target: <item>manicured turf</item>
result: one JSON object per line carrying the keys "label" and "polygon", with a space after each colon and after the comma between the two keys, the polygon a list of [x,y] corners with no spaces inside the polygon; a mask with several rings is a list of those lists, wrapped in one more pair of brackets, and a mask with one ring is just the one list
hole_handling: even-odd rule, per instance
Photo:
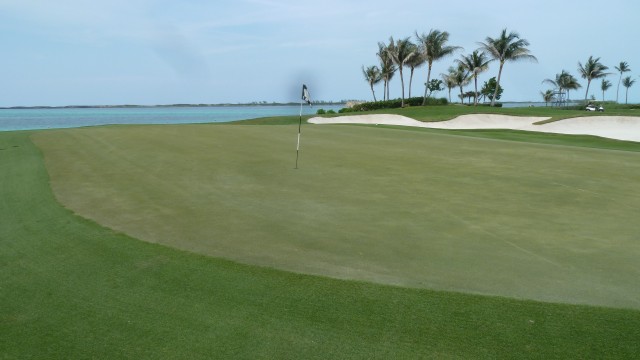
{"label": "manicured turf", "polygon": [[79,214],[134,237],[208,255],[297,272],[404,286],[505,296],[517,298],[640,309],[640,276],[637,216],[640,210],[640,157],[639,153],[472,138],[438,133],[355,126],[305,126],[300,170],[293,169],[296,126],[195,125],[191,126],[143,126],[76,129],[40,132],[33,139],[44,149],[55,192],[63,204]]}
{"label": "manicured turf", "polygon": [[[29,140],[27,132],[0,133],[0,248],[0,352],[2,358],[151,358],[240,358],[253,359],[292,358],[381,358],[635,358],[640,351],[640,311],[552,304],[384,286],[299,275],[219,260],[135,240],[83,219],[64,209],[53,199],[40,153]],[[110,151],[109,144],[107,137],[103,143],[105,152]],[[312,162],[306,154],[305,167]]]}

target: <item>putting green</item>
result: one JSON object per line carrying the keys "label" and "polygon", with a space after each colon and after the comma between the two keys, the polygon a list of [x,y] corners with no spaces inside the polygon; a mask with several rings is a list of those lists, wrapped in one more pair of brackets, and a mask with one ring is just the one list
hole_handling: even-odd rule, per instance
{"label": "putting green", "polygon": [[633,308],[640,309],[640,276],[637,216],[640,211],[640,153],[521,143],[422,132],[355,126],[305,126],[299,169],[294,171],[296,126],[182,125],[107,127],[36,132],[32,138],[43,151],[57,199],[74,212],[139,239],[224,258],[299,272],[392,284],[551,301]]}

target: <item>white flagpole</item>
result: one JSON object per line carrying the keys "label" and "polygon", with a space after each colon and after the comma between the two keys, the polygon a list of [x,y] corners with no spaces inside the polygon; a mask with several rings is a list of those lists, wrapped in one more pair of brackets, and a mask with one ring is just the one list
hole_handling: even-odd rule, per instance
{"label": "white flagpole", "polygon": [[298,169],[298,165],[299,151],[300,146],[301,128],[301,119],[303,102],[301,99],[300,106],[299,125],[297,139],[296,158],[295,169]]}
{"label": "white flagpole", "polygon": [[299,125],[297,140],[296,156],[296,160],[295,169],[298,169],[299,147],[300,148],[301,129],[302,117],[302,110],[303,102],[307,101],[306,102],[310,105],[311,105],[311,100],[306,85],[303,84],[301,100],[300,104]]}

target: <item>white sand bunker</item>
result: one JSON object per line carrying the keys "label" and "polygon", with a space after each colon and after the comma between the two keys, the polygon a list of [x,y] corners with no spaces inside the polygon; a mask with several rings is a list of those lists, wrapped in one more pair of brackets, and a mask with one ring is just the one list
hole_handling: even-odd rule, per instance
{"label": "white sand bunker", "polygon": [[595,116],[566,119],[542,125],[535,125],[533,123],[548,119],[547,117],[524,117],[490,114],[483,114],[463,115],[451,120],[438,122],[423,122],[399,115],[377,114],[370,115],[359,115],[330,118],[315,117],[310,119],[309,123],[320,124],[375,124],[409,126],[446,129],[507,129],[581,135],[591,135],[615,139],[640,142],[640,117],[622,116]]}

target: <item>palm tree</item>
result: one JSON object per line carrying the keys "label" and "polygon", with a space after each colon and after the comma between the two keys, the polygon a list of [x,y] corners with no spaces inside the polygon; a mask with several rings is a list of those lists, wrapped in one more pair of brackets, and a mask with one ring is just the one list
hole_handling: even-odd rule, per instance
{"label": "palm tree", "polygon": [[391,80],[395,73],[396,69],[390,56],[387,50],[387,45],[382,42],[378,43],[379,50],[377,54],[380,60],[380,66],[381,76],[384,83],[383,96],[384,101],[389,99],[389,84]]}
{"label": "palm tree", "polygon": [[[449,74],[441,74],[441,79],[443,80],[443,84],[447,87],[448,91],[449,104],[450,102],[451,104],[451,89],[452,89],[457,85],[454,78],[452,73],[447,73]],[[448,69],[451,71],[452,69],[453,68]]]}
{"label": "palm tree", "polygon": [[602,100],[604,103],[605,99],[605,95],[604,97],[605,91],[607,91],[612,85],[613,84],[609,81],[605,79],[603,79],[601,83],[602,96]]}
{"label": "palm tree", "polygon": [[542,97],[545,102],[545,107],[547,107],[549,102],[553,101],[555,97],[554,91],[550,89],[544,92],[540,92],[540,93]]}
{"label": "palm tree", "polygon": [[410,76],[408,92],[408,97],[411,98],[412,82],[413,77],[415,69],[420,67],[425,63],[425,59],[422,52],[418,46],[414,44],[411,44],[415,47],[414,52],[415,50],[416,54],[411,60],[407,62],[407,65],[410,69]]}
{"label": "palm tree", "polygon": [[391,36],[387,50],[389,55],[393,62],[397,66],[401,79],[401,85],[402,89],[401,94],[402,94],[401,107],[404,107],[405,90],[403,74],[403,69],[411,59],[417,55],[417,49],[415,45],[410,42],[409,37],[402,39],[398,39],[396,43]]}
{"label": "palm tree", "polygon": [[369,83],[372,93],[374,100],[374,102],[377,101],[374,90],[374,85],[378,83],[382,80],[382,75],[379,68],[376,65],[365,68],[363,65],[362,70],[362,71],[366,81]]}
{"label": "palm tree", "polygon": [[581,87],[576,78],[565,70],[562,70],[560,74],[556,74],[555,79],[545,79],[542,83],[548,83],[557,88],[559,92],[566,90],[567,92],[567,102],[569,99],[569,90],[575,90]]}
{"label": "palm tree", "polygon": [[561,80],[563,86],[567,91],[567,101],[570,101],[570,95],[569,90],[576,90],[582,87],[581,86],[581,85],[576,78],[572,75],[567,73]]}
{"label": "palm tree", "polygon": [[593,56],[590,56],[584,66],[578,61],[578,69],[580,73],[582,78],[587,79],[587,86],[585,94],[585,102],[587,101],[588,93],[590,85],[590,82],[594,79],[606,77],[609,74],[604,71],[608,69],[608,67],[600,63],[600,58],[593,59]]}
{"label": "palm tree", "polygon": [[[445,31],[443,32],[436,29],[431,29],[428,34],[419,35],[416,31],[416,36],[421,46],[422,54],[428,66],[427,80],[425,84],[429,84],[433,62],[453,54],[456,50],[461,49],[461,47],[455,46],[447,46],[446,44],[449,39],[449,33]],[[423,107],[426,103],[428,85],[425,85],[425,93],[423,99]]]}
{"label": "palm tree", "polygon": [[536,57],[530,54],[530,51],[526,47],[530,45],[526,39],[521,39],[517,32],[511,32],[507,34],[507,30],[505,27],[502,31],[499,37],[495,39],[490,37],[487,37],[484,42],[479,43],[482,49],[486,50],[493,59],[499,61],[500,65],[497,80],[496,93],[491,101],[491,106],[495,106],[495,100],[500,83],[501,75],[505,61],[533,60],[531,61],[537,61]]}
{"label": "palm tree", "polygon": [[450,67],[448,70],[448,75],[449,79],[454,85],[459,87],[460,91],[459,97],[461,98],[461,103],[464,98],[463,87],[467,85],[470,81],[469,73],[467,71],[461,64],[456,67]]}
{"label": "palm tree", "polygon": [[622,80],[622,84],[625,88],[626,86],[626,91],[625,104],[629,103],[628,102],[628,91],[630,87],[634,84],[636,80],[631,78],[629,75]]}
{"label": "palm tree", "polygon": [[[475,93],[478,94],[477,78],[480,73],[488,69],[488,65],[491,61],[483,51],[479,52],[476,50],[471,54],[467,56],[461,56],[463,57],[456,62],[461,66],[471,75],[470,77],[474,79],[475,87]],[[477,106],[477,95],[474,98],[474,106]]]}
{"label": "palm tree", "polygon": [[623,61],[621,62],[620,62],[619,66],[615,66],[615,68],[619,73],[620,71],[620,76],[618,85],[617,90],[616,98],[616,102],[618,102],[618,98],[620,85],[622,80],[622,76],[624,72],[628,72],[631,71],[631,70],[627,62]]}

